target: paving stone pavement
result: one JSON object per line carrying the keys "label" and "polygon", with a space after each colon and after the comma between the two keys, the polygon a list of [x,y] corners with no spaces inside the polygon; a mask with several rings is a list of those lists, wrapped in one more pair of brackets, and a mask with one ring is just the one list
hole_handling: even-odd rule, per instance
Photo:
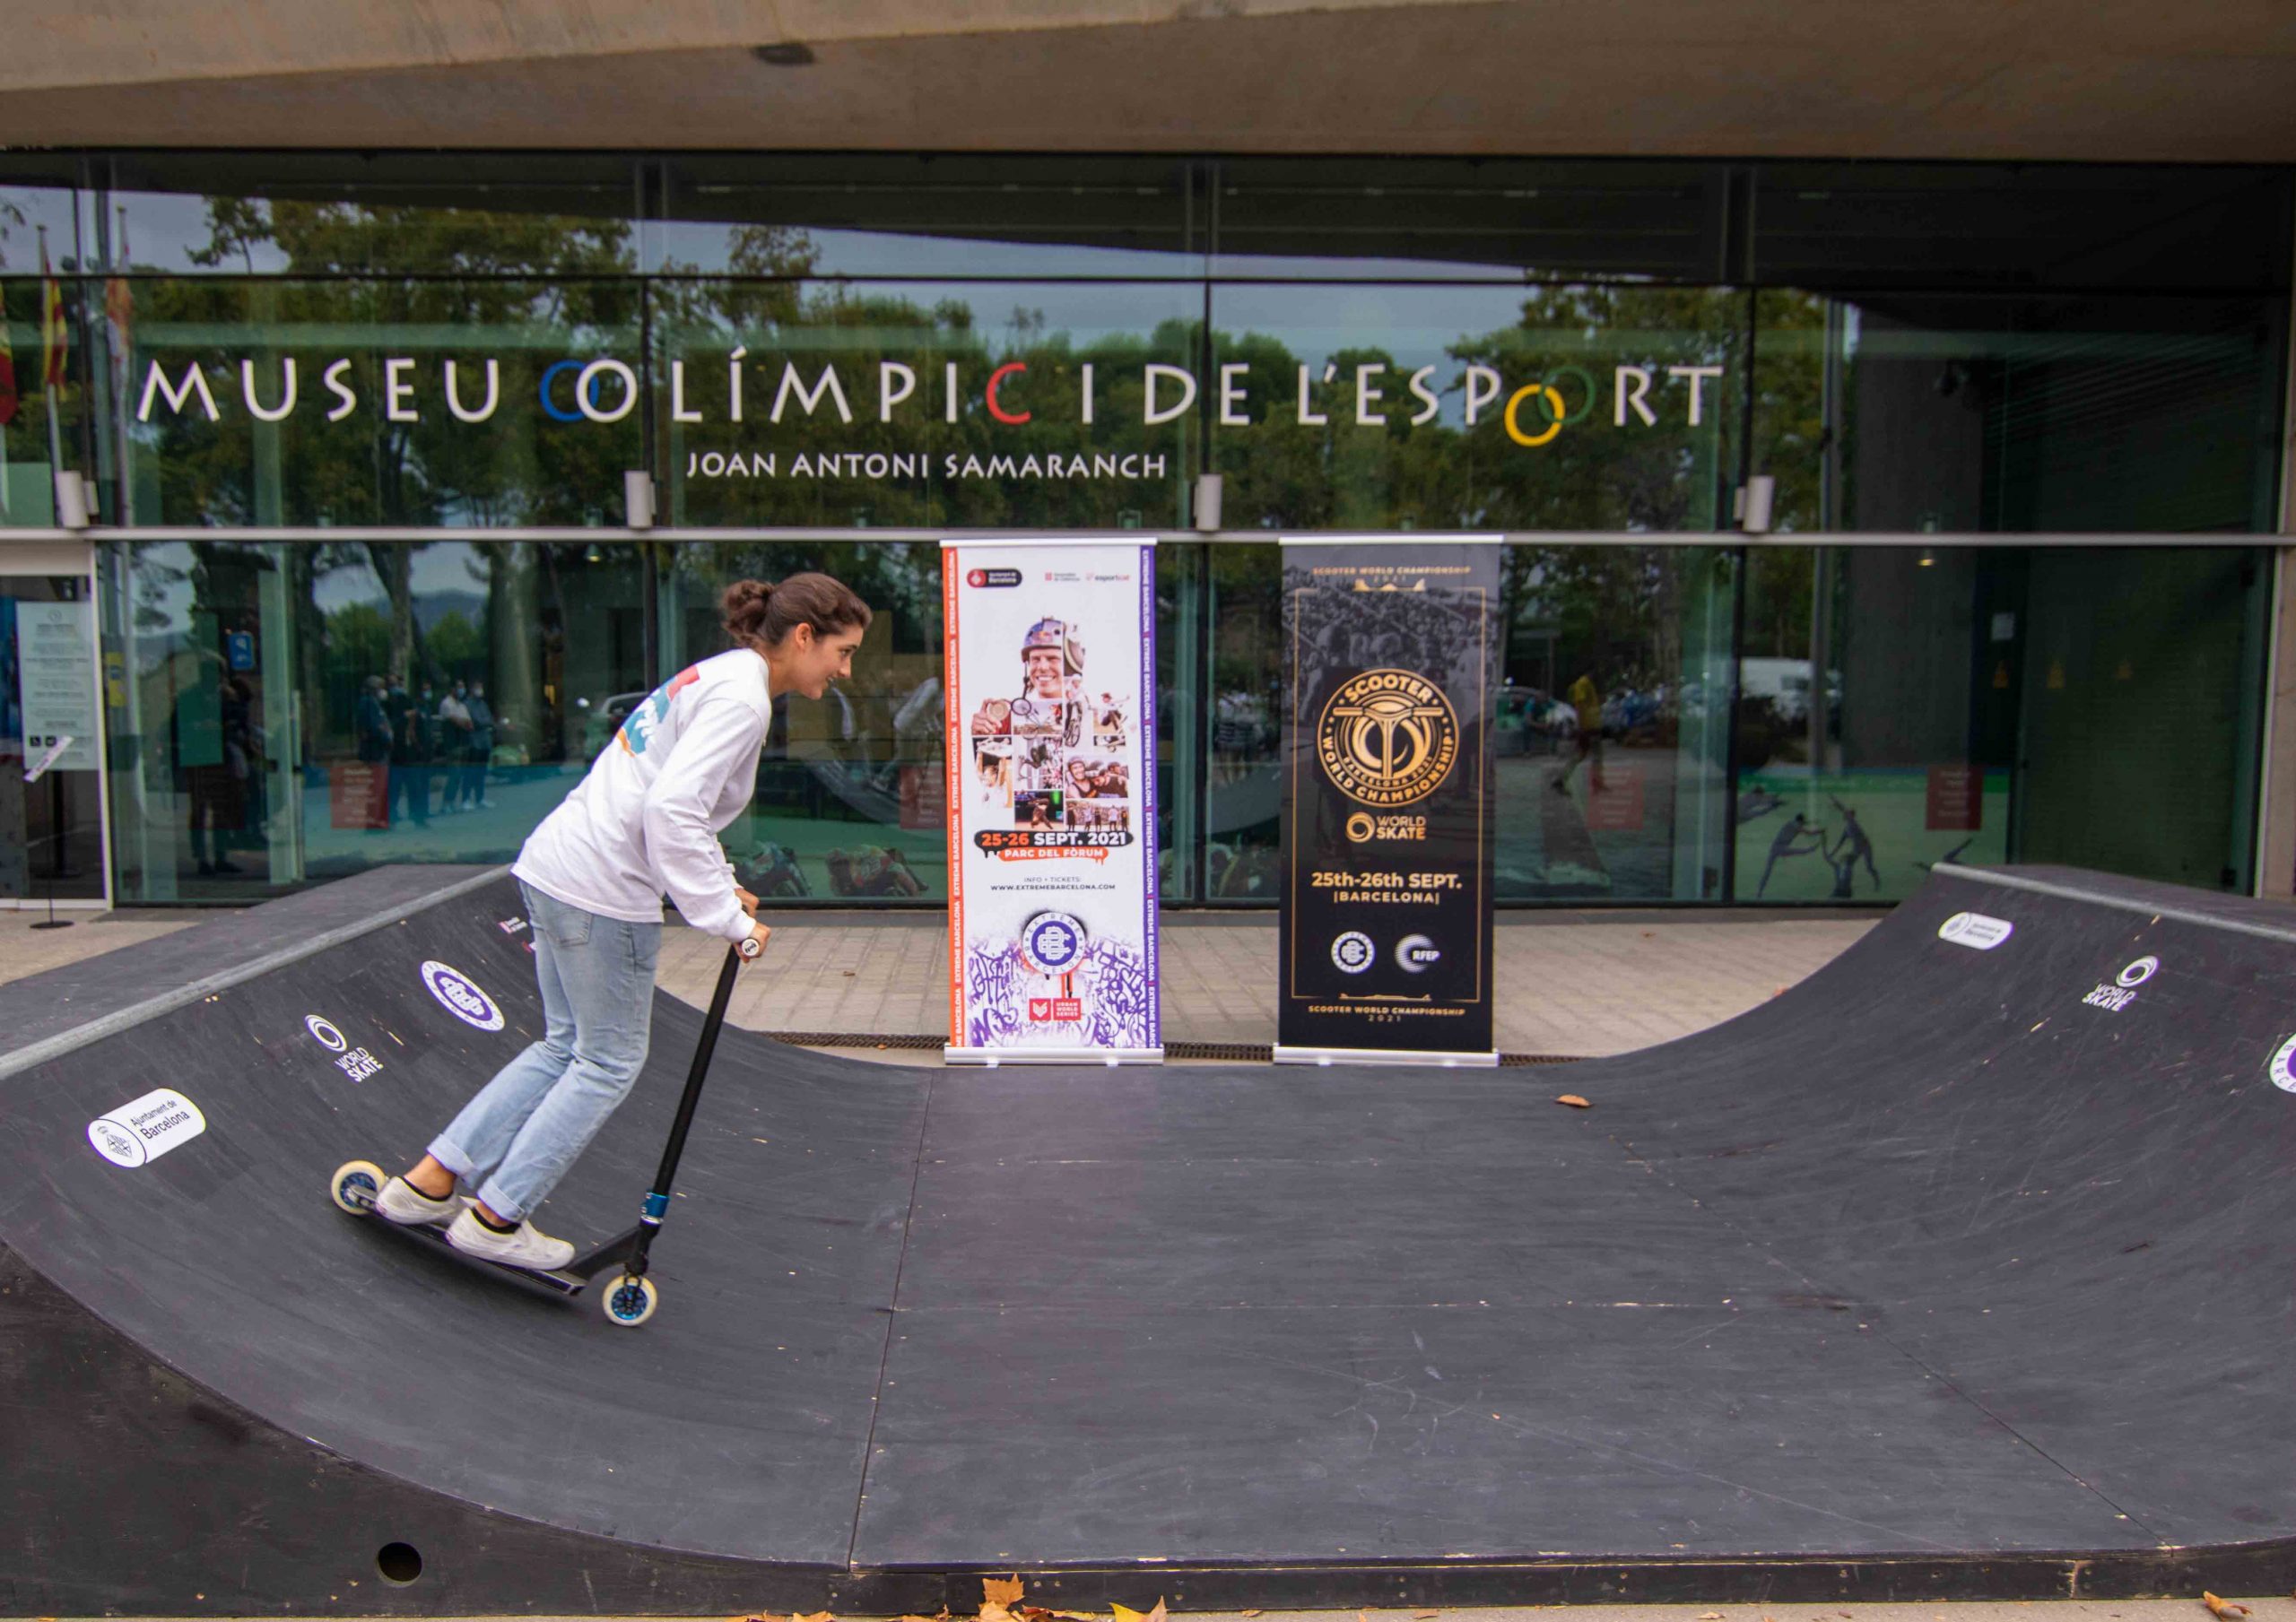
{"label": "paving stone pavement", "polygon": [[[1501,1052],[1589,1057],[1674,1040],[1740,1013],[1821,967],[1872,926],[1873,915],[1711,921],[1610,913],[1500,924],[1496,933],[1497,1041]],[[943,924],[929,916],[853,922],[796,916],[777,924],[768,956],[743,974],[728,1011],[731,1022],[753,1029],[933,1036],[947,1030],[948,960]],[[1278,941],[1275,922],[1178,915],[1168,915],[1161,938],[1162,1006],[1166,1040],[1268,1045],[1275,1037]],[[657,982],[689,1002],[706,1003],[725,950],[721,941],[675,925],[665,932]],[[913,1064],[924,1056],[912,1050],[885,1054]]]}
{"label": "paving stone pavement", "polygon": [[[1732,1017],[1814,971],[1870,928],[1874,915],[1706,918],[1679,914],[1575,913],[1502,919],[1496,932],[1497,1043],[1502,1052],[1589,1057],[1669,1041]],[[936,914],[782,915],[767,958],[741,975],[728,1019],[748,1029],[938,1037],[947,1030],[948,980],[945,926]],[[1167,1041],[1267,1045],[1274,1039],[1278,935],[1274,917],[1172,914],[1162,930],[1162,1007]],[[0,913],[0,983],[172,932],[212,913],[134,911],[77,914],[72,929],[33,931],[38,913]],[[665,931],[658,978],[664,989],[698,1005],[707,1002],[725,946],[674,921]],[[929,1052],[842,1048],[839,1051],[910,1063],[938,1062]]]}

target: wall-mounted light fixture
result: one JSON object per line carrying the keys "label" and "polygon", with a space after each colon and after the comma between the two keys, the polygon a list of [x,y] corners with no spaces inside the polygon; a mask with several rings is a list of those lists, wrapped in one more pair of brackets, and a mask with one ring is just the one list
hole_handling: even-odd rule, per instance
{"label": "wall-mounted light fixture", "polygon": [[54,480],[55,511],[57,526],[73,531],[83,531],[91,525],[87,487],[82,475],[76,471],[64,469],[57,471]]}
{"label": "wall-mounted light fixture", "polygon": [[625,520],[628,529],[646,532],[654,526],[656,516],[654,484],[645,470],[626,470],[624,475],[625,506]]}
{"label": "wall-mounted light fixture", "polygon": [[1775,479],[1771,475],[1757,474],[1751,476],[1738,492],[1735,507],[1741,531],[1750,533],[1768,533],[1771,527],[1774,506]]}
{"label": "wall-mounted light fixture", "polygon": [[1200,532],[1216,531],[1221,527],[1223,504],[1223,476],[1216,473],[1198,474],[1195,486],[1193,519],[1194,528]]}

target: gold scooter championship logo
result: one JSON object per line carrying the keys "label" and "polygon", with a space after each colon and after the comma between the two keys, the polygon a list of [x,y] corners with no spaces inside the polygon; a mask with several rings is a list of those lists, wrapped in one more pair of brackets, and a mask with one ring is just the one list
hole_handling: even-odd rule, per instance
{"label": "gold scooter championship logo", "polygon": [[1349,797],[1369,806],[1388,808],[1412,804],[1433,794],[1447,777],[1458,756],[1459,736],[1456,715],[1439,687],[1418,674],[1402,670],[1380,669],[1361,672],[1343,684],[1326,703],[1316,728],[1317,756],[1329,782]]}

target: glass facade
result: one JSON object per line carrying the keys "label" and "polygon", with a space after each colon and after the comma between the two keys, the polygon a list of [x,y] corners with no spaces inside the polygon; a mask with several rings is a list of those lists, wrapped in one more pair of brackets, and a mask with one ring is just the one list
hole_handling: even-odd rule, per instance
{"label": "glass facade", "polygon": [[[1944,857],[2071,862],[2215,887],[2250,883],[2287,352],[2292,183],[2284,169],[1077,157],[0,153],[0,531],[52,526],[56,467],[85,473],[98,523],[115,891],[123,901],[239,900],[388,860],[502,860],[659,676],[716,647],[715,595],[730,578],[822,567],[854,583],[880,614],[850,684],[778,714],[750,816],[726,837],[752,889],[795,902],[934,905],[946,895],[943,833],[921,783],[940,760],[939,531],[1141,531],[1157,535],[1163,895],[1173,905],[1273,906],[1277,822],[1277,535],[1374,531],[1503,534],[1508,625],[1499,713],[1499,893],[1506,903],[1889,900]],[[661,532],[623,526],[628,471],[655,480]],[[1752,478],[1772,481],[1771,533],[1738,531]]]}

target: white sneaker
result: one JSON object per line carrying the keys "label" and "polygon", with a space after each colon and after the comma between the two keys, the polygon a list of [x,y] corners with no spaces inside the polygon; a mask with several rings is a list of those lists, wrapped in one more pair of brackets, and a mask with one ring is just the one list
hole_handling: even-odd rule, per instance
{"label": "white sneaker", "polygon": [[374,1202],[375,1212],[390,1221],[404,1226],[447,1226],[472,1204],[472,1196],[457,1193],[442,1199],[432,1199],[407,1182],[404,1176],[396,1175],[389,1178]]}
{"label": "white sneaker", "polygon": [[510,1234],[498,1234],[481,1222],[473,1210],[465,1210],[448,1228],[447,1241],[457,1250],[489,1262],[535,1271],[555,1271],[570,1264],[577,1253],[572,1244],[543,1234],[529,1219]]}

